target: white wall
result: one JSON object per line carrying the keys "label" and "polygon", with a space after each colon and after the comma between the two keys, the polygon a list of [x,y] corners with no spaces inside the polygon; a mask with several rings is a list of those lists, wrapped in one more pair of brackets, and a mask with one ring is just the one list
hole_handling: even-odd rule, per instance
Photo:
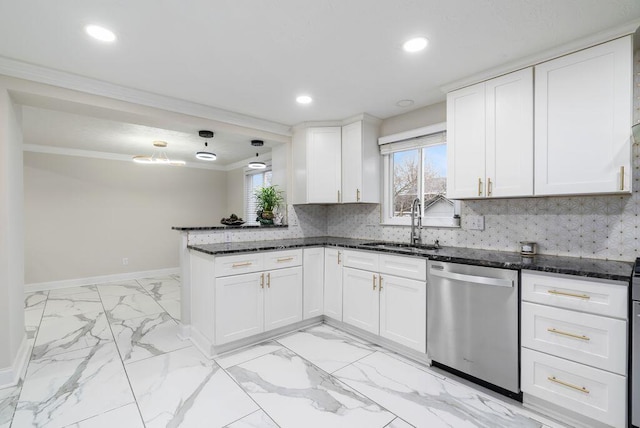
{"label": "white wall", "polygon": [[[126,162],[26,152],[24,156],[25,237],[25,282],[28,284],[178,267],[178,232],[171,230],[172,226],[207,226],[218,225],[226,210],[227,192],[226,173],[220,171],[138,164]],[[121,262],[125,256],[129,260],[126,266]]]}
{"label": "white wall", "polygon": [[23,219],[22,138],[19,111],[12,102],[6,89],[0,86],[0,387],[16,382],[19,375],[18,354],[21,346],[25,347],[23,278],[24,266],[23,238],[24,230]]}
{"label": "white wall", "polygon": [[381,125],[381,136],[385,136],[430,125],[446,121],[446,102],[439,103],[427,106],[399,115],[384,119]]}
{"label": "white wall", "polygon": [[244,218],[245,221],[254,220],[245,218],[244,207],[245,176],[243,167],[226,172],[227,186],[227,191],[226,210],[223,217],[229,217],[229,215],[233,213],[240,217]]}

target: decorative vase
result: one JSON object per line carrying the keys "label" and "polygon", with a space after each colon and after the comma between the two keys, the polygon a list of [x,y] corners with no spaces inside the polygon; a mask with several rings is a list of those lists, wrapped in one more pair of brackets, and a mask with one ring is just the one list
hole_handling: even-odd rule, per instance
{"label": "decorative vase", "polygon": [[272,220],[274,217],[273,211],[268,211],[266,210],[262,212],[262,217],[263,219]]}

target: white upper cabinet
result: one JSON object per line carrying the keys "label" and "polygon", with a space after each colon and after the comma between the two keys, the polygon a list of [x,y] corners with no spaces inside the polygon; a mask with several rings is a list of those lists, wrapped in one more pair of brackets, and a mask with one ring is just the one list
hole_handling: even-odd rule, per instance
{"label": "white upper cabinet", "polygon": [[307,183],[306,202],[311,203],[324,203],[339,202],[340,198],[341,184],[341,127],[315,127],[307,129],[306,151]]}
{"label": "white upper cabinet", "polygon": [[293,182],[293,199],[295,204],[312,203],[354,203],[361,202],[378,203],[380,199],[380,157],[377,142],[380,120],[367,115],[363,115],[349,121],[343,126],[324,126],[300,127],[295,130],[293,138],[293,163],[294,167]]}
{"label": "white upper cabinet", "polygon": [[486,197],[497,197],[528,196],[533,195],[533,146],[534,141],[533,130],[533,68],[527,68],[486,82],[485,92],[486,100]]}
{"label": "white upper cabinet", "polygon": [[447,197],[455,199],[494,197],[529,196],[533,194],[533,70],[529,68],[449,93],[447,97],[447,142],[449,155],[448,160]]}
{"label": "white upper cabinet", "polygon": [[632,40],[630,35],[538,65],[535,69],[535,195],[614,193],[631,193],[631,151],[630,136],[632,109]]}
{"label": "white upper cabinet", "polygon": [[447,95],[447,143],[448,161],[447,184],[447,198],[452,199],[484,197],[485,156],[485,83],[481,83],[452,92]]}
{"label": "white upper cabinet", "polygon": [[347,203],[361,202],[370,203],[380,203],[380,158],[378,144],[377,145],[379,121],[366,118],[342,127],[342,202]]}

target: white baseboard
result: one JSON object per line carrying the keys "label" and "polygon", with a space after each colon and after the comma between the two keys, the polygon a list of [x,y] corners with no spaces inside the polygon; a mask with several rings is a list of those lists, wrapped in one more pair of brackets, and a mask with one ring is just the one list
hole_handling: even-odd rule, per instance
{"label": "white baseboard", "polygon": [[31,353],[31,346],[25,334],[22,341],[15,359],[11,367],[0,369],[0,389],[16,386],[21,379],[24,378],[24,374],[25,374]]}
{"label": "white baseboard", "polygon": [[180,273],[180,267],[162,269],[116,274],[90,277],[56,281],[27,284],[24,287],[25,292],[32,292],[58,289],[103,283],[139,279],[144,278],[157,277]]}

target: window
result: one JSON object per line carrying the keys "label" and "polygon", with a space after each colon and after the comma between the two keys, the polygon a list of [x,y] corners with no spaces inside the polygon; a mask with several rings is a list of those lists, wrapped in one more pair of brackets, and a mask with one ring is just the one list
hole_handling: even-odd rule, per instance
{"label": "window", "polygon": [[272,171],[268,169],[257,172],[252,171],[246,172],[245,183],[245,214],[244,218],[247,223],[256,223],[256,203],[254,195],[255,191],[257,188],[271,185],[272,177]]}
{"label": "window", "polygon": [[445,132],[437,132],[432,134],[388,143],[381,145],[381,153],[384,159],[384,216],[383,223],[403,225],[410,224],[411,206],[416,197],[420,199],[422,210],[421,215],[424,226],[455,226],[453,215],[459,213],[459,202],[446,199],[447,149]]}

